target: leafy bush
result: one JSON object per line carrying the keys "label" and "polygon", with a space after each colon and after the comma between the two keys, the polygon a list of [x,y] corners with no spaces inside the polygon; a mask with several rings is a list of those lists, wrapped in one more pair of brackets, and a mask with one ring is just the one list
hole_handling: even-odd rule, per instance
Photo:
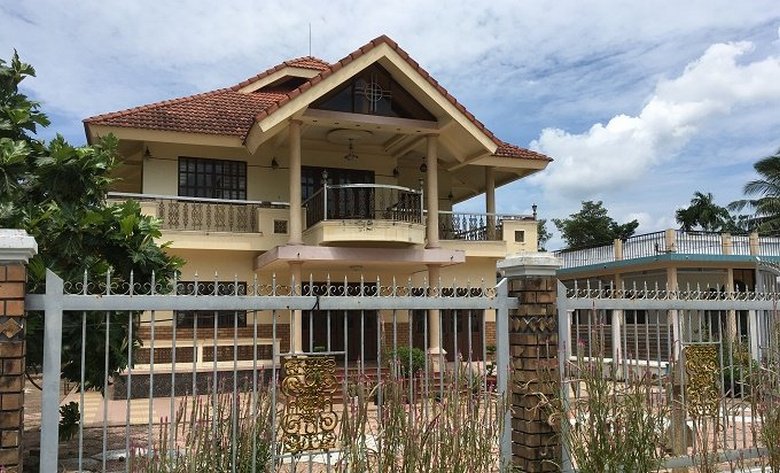
{"label": "leafy bush", "polygon": [[426,354],[422,349],[414,347],[402,346],[398,346],[391,354],[391,359],[393,364],[399,368],[399,374],[403,377],[408,377],[413,376],[425,368]]}
{"label": "leafy bush", "polygon": [[80,420],[80,413],[79,404],[76,402],[71,402],[67,404],[60,406],[59,439],[62,440],[70,440],[78,432]]}

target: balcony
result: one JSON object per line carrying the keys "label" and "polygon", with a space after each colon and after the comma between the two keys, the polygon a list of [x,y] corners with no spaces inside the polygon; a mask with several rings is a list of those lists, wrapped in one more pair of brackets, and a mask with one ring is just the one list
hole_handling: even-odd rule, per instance
{"label": "balcony", "polygon": [[485,213],[473,213],[446,211],[439,211],[439,237],[443,245],[447,247],[467,250],[467,256],[493,256],[502,258],[509,254],[524,252],[535,252],[537,248],[537,220],[532,216]]}
{"label": "balcony", "polygon": [[256,250],[266,250],[287,242],[289,215],[289,205],[285,203],[258,201],[234,200],[124,193],[112,193],[108,194],[108,202],[120,202],[130,200],[139,202],[143,214],[155,217],[160,220],[163,233],[163,240],[172,240],[172,248],[203,249]]}
{"label": "balcony", "polygon": [[422,208],[423,196],[421,191],[393,185],[371,184],[348,184],[346,185],[325,185],[303,203],[306,210],[306,229],[304,233],[304,242],[312,245],[351,243],[371,244],[373,242],[396,244],[404,246],[424,244],[425,238],[425,227]]}
{"label": "balcony", "polygon": [[631,236],[625,240],[617,240],[612,244],[574,250],[561,250],[554,252],[562,261],[562,269],[627,260],[654,257],[667,254],[704,255],[770,256],[775,257],[780,256],[780,237],[760,237],[755,233],[748,235],[735,235],[713,232],[689,231],[670,229],[663,231]]}

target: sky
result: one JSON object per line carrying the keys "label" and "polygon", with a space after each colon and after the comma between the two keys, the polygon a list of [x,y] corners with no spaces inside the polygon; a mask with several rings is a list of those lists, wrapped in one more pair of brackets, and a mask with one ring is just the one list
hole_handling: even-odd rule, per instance
{"label": "sky", "polygon": [[[601,200],[616,221],[640,220],[639,233],[675,227],[674,210],[687,205],[695,191],[711,192],[721,206],[740,198],[743,185],[754,177],[753,162],[780,149],[780,0],[599,1],[561,0],[547,2],[526,0],[478,2],[405,0],[362,2],[340,0],[287,2],[138,0],[131,2],[30,0],[0,2],[0,57],[8,58],[16,48],[24,61],[35,65],[38,77],[23,82],[23,91],[42,103],[53,124],[40,135],[48,140],[58,132],[75,144],[84,144],[83,117],[232,85],[286,59],[308,55],[310,26],[312,55],[334,62],[381,34],[388,34],[490,129],[506,141],[542,152],[556,159],[544,172],[497,189],[497,209],[504,213],[530,213],[532,204],[537,204],[540,218],[562,218],[579,210],[583,200]],[[459,205],[461,210],[484,211],[484,201],[477,198]],[[557,231],[548,223],[554,235],[547,249],[564,246]]]}

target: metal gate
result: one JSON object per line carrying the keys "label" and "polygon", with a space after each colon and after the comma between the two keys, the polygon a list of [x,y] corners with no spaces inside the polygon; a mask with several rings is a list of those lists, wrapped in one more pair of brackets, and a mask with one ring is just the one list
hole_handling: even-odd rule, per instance
{"label": "metal gate", "polygon": [[[663,457],[662,465],[668,469],[727,462],[737,464],[767,454],[760,440],[763,420],[769,409],[778,409],[777,378],[768,380],[766,375],[778,367],[777,324],[777,305],[780,294],[747,292],[730,293],[698,287],[681,290],[653,287],[565,286],[559,282],[558,294],[559,332],[561,347],[562,398],[565,413],[562,424],[566,447],[564,455],[564,471],[576,471],[576,463],[597,452],[598,434],[586,432],[586,428],[603,420],[607,435],[617,436],[618,418],[598,419],[616,414],[598,410],[595,404],[600,388],[614,403],[639,390],[646,397],[640,413],[645,424],[655,424],[645,432],[656,441],[653,454]],[[765,389],[767,381],[772,381],[772,390]],[[605,380],[601,385],[594,378]]]}
{"label": "metal gate", "polygon": [[[58,471],[60,408],[77,409],[69,401],[78,403],[78,425],[73,440],[79,472],[88,461],[102,471],[199,471],[203,468],[223,471],[392,471],[411,461],[463,462],[458,465],[481,472],[506,467],[510,457],[509,413],[506,404],[509,367],[507,316],[517,301],[508,298],[505,280],[494,287],[364,281],[250,281],[197,280],[137,285],[130,274],[94,285],[86,273],[82,282],[65,282],[48,271],[45,294],[27,295],[27,311],[45,311],[40,472]],[[81,348],[78,366],[63,366],[63,348],[72,349]],[[62,399],[63,373],[76,371],[76,388]],[[71,334],[76,325],[81,340],[63,340],[63,326]],[[93,378],[89,366],[102,366],[102,380]],[[87,447],[100,445],[97,454]]]}

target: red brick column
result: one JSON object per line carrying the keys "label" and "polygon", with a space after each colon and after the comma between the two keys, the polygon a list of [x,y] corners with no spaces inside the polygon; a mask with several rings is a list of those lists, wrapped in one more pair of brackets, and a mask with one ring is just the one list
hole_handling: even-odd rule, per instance
{"label": "red brick column", "polygon": [[550,421],[555,399],[559,398],[558,320],[556,304],[557,282],[555,271],[559,265],[557,258],[542,254],[534,256],[515,257],[502,262],[499,267],[509,279],[508,296],[519,299],[520,307],[509,311],[509,350],[511,373],[510,384],[512,415],[512,466],[520,471],[531,473],[559,471],[561,463],[561,450],[558,425]]}
{"label": "red brick column", "polygon": [[0,464],[9,472],[20,472],[22,468],[22,439],[24,428],[25,315],[24,304],[26,289],[26,262],[37,250],[34,240],[22,231],[0,229]]}

